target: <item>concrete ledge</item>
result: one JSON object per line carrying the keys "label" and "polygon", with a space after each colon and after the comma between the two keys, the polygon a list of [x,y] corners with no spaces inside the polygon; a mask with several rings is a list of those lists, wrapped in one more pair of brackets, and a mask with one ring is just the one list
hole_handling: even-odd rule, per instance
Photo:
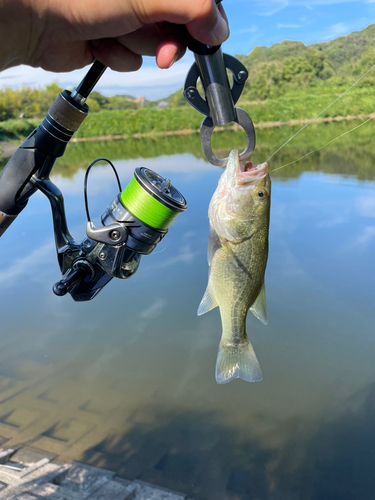
{"label": "concrete ledge", "polygon": [[175,492],[138,480],[130,481],[116,477],[114,472],[97,468],[76,462],[61,464],[53,463],[55,456],[29,447],[20,448],[0,449],[0,499],[7,500],[41,500],[45,499],[52,500],[189,500],[185,494]]}

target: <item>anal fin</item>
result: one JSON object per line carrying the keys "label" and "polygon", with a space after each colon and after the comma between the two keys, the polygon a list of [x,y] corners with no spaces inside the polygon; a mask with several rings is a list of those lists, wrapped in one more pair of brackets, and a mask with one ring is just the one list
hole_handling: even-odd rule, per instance
{"label": "anal fin", "polygon": [[257,298],[253,304],[250,308],[250,310],[254,315],[257,319],[258,319],[265,325],[269,324],[268,323],[267,315],[266,310],[266,301],[265,284],[263,283],[262,287],[259,294]]}
{"label": "anal fin", "polygon": [[210,288],[210,286],[208,285],[204,295],[198,308],[197,315],[200,316],[208,312],[218,306],[218,304],[212,294]]}

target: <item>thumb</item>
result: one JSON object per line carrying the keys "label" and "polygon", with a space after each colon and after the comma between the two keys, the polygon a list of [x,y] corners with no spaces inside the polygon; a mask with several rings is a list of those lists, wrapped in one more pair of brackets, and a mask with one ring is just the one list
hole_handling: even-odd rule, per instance
{"label": "thumb", "polygon": [[208,45],[218,45],[224,42],[229,36],[229,29],[227,19],[222,5],[217,6],[215,0],[157,0],[143,0],[135,3],[134,6],[135,13],[142,24],[166,21],[177,24],[185,24],[188,30],[193,37],[199,41]]}

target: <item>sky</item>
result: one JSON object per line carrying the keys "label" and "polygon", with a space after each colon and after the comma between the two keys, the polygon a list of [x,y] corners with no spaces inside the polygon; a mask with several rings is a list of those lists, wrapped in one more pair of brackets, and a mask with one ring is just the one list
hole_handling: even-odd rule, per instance
{"label": "sky", "polygon": [[[375,0],[224,0],[223,4],[229,20],[231,32],[230,38],[223,45],[223,51],[232,55],[242,53],[248,54],[256,45],[268,46],[286,39],[291,40],[300,40],[307,44],[331,40],[354,31],[358,31],[375,22]],[[106,95],[127,94],[138,96],[143,95],[150,100],[162,98],[182,88],[187,72],[193,61],[193,54],[188,51],[184,57],[169,70],[161,70],[156,67],[153,58],[144,58],[143,67],[136,73],[116,73],[108,69],[95,88]],[[0,89],[9,86],[18,88],[23,85],[42,86],[56,81],[62,87],[70,89],[76,86],[87,72],[87,68],[68,73],[56,74],[24,66],[20,66],[0,72]]]}

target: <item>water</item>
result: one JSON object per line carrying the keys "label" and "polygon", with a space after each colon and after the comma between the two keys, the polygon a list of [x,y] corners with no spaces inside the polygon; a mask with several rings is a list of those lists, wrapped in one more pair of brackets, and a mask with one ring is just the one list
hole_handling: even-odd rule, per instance
{"label": "water", "polygon": [[[55,297],[50,288],[60,278],[52,237],[52,224],[47,200],[39,193],[30,200],[29,205],[1,239],[0,287],[1,319],[0,344],[0,443],[7,439],[7,446],[22,442],[58,454],[62,460],[74,459],[113,470],[127,479],[137,478],[188,494],[194,499],[307,500],[371,498],[375,485],[372,463],[375,444],[375,316],[374,312],[375,188],[374,148],[370,133],[324,151],[296,166],[274,173],[272,195],[269,261],[266,276],[268,320],[267,328],[249,314],[246,327],[263,370],[264,382],[252,384],[237,380],[221,387],[215,383],[214,369],[221,328],[218,309],[198,318],[195,314],[207,283],[206,253],[208,230],[207,207],[221,172],[200,158],[195,144],[193,157],[180,140],[181,154],[114,161],[125,186],[137,166],[146,166],[169,178],[188,200],[189,209],[172,224],[170,232],[153,254],[144,258],[136,275],[128,281],[113,280],[93,302],[75,304],[69,296]],[[85,219],[82,190],[84,172],[78,146],[74,146],[78,160],[59,170],[53,179],[64,193],[70,230],[76,239],[84,237]],[[117,193],[115,177],[109,167],[96,166],[89,181],[90,210],[97,219]],[[272,168],[298,157],[302,143],[273,163]],[[127,156],[126,143],[117,143],[117,156],[111,156],[111,144],[103,152],[113,159]],[[258,161],[273,147],[262,135],[258,147]],[[317,129],[316,137],[342,133],[341,128]],[[293,132],[280,129],[275,137]]]}

